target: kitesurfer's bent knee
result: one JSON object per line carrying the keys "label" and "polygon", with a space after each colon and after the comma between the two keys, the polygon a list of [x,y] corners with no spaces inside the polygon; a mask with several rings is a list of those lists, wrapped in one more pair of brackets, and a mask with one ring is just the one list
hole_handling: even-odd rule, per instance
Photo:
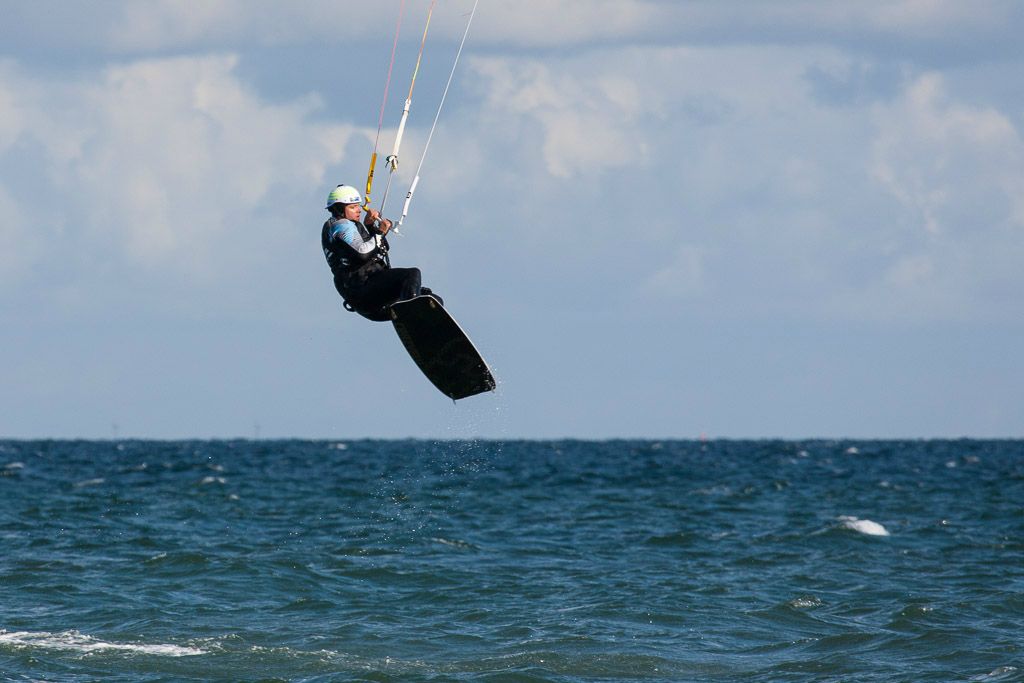
{"label": "kitesurfer's bent knee", "polygon": [[418,268],[412,267],[410,268],[392,268],[391,272],[405,273],[402,280],[401,294],[399,300],[409,299],[420,295],[421,287],[421,272]]}
{"label": "kitesurfer's bent knee", "polygon": [[360,312],[374,313],[398,301],[412,298],[420,294],[421,284],[421,271],[417,268],[393,268],[371,275],[362,285],[353,290],[339,290],[342,295],[353,308]]}

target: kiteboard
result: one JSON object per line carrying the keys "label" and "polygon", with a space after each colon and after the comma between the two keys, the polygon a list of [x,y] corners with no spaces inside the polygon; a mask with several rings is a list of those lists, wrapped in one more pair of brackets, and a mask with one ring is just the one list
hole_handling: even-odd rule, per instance
{"label": "kiteboard", "polygon": [[440,391],[453,400],[457,400],[495,389],[496,383],[486,363],[464,331],[435,297],[425,294],[393,304],[390,308],[392,322],[399,337],[413,360],[423,373]]}

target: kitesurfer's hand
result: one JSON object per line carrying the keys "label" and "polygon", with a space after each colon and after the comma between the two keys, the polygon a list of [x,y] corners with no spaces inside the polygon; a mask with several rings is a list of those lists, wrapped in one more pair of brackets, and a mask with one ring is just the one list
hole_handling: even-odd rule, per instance
{"label": "kitesurfer's hand", "polygon": [[391,226],[391,221],[382,218],[378,210],[366,208],[367,216],[364,222],[365,225],[383,235],[387,233]]}

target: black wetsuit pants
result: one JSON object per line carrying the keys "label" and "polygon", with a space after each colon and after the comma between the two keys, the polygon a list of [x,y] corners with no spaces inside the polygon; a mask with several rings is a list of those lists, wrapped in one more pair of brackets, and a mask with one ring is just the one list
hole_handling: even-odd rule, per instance
{"label": "black wetsuit pants", "polygon": [[343,290],[338,286],[339,292],[352,308],[365,315],[381,312],[383,308],[397,301],[413,298],[421,293],[421,271],[417,268],[390,268],[370,275],[363,285],[356,288]]}

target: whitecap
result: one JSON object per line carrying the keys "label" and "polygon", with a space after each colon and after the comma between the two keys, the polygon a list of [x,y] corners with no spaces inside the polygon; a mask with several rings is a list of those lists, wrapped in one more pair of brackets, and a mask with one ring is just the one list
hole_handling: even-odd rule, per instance
{"label": "whitecap", "polygon": [[1017,673],[1017,667],[999,667],[998,669],[994,669],[988,673],[977,676],[972,676],[971,681],[1009,681],[1016,680],[1013,675]]}
{"label": "whitecap", "polygon": [[200,482],[201,485],[205,485],[217,483],[218,484],[225,484],[227,480],[223,477],[215,476],[205,476]]}
{"label": "whitecap", "polygon": [[884,526],[871,520],[864,520],[851,516],[840,516],[839,520],[843,522],[842,527],[864,534],[874,536],[889,536],[890,534]]}
{"label": "whitecap", "polygon": [[567,613],[572,612],[599,607],[601,603],[594,602],[562,608],[556,609],[555,612],[562,613]]}
{"label": "whitecap", "polygon": [[0,644],[18,648],[38,648],[90,653],[104,651],[116,651],[142,654],[174,657],[202,655],[207,652],[200,649],[170,644],[120,643],[102,641],[74,630],[57,633],[41,632],[9,632],[0,630]]}
{"label": "whitecap", "polygon": [[78,488],[92,486],[101,484],[105,483],[105,478],[94,478],[75,483],[74,487]]}
{"label": "whitecap", "polygon": [[991,679],[1003,679],[1004,677],[1011,676],[1017,672],[1017,667],[1011,666],[1001,666],[986,674],[972,677],[971,680],[978,681],[983,681]]}
{"label": "whitecap", "polygon": [[797,609],[808,609],[821,606],[823,603],[817,596],[803,596],[789,601],[787,605],[792,608]]}
{"label": "whitecap", "polygon": [[845,453],[849,455],[856,455],[860,453],[859,449],[857,447],[851,446],[845,450]]}
{"label": "whitecap", "polygon": [[430,540],[440,544],[463,549],[478,549],[477,546],[465,541],[454,539],[448,539],[440,537],[434,537]]}
{"label": "whitecap", "polygon": [[23,469],[25,466],[23,462],[12,462],[5,465],[5,468],[9,470],[18,469]]}

